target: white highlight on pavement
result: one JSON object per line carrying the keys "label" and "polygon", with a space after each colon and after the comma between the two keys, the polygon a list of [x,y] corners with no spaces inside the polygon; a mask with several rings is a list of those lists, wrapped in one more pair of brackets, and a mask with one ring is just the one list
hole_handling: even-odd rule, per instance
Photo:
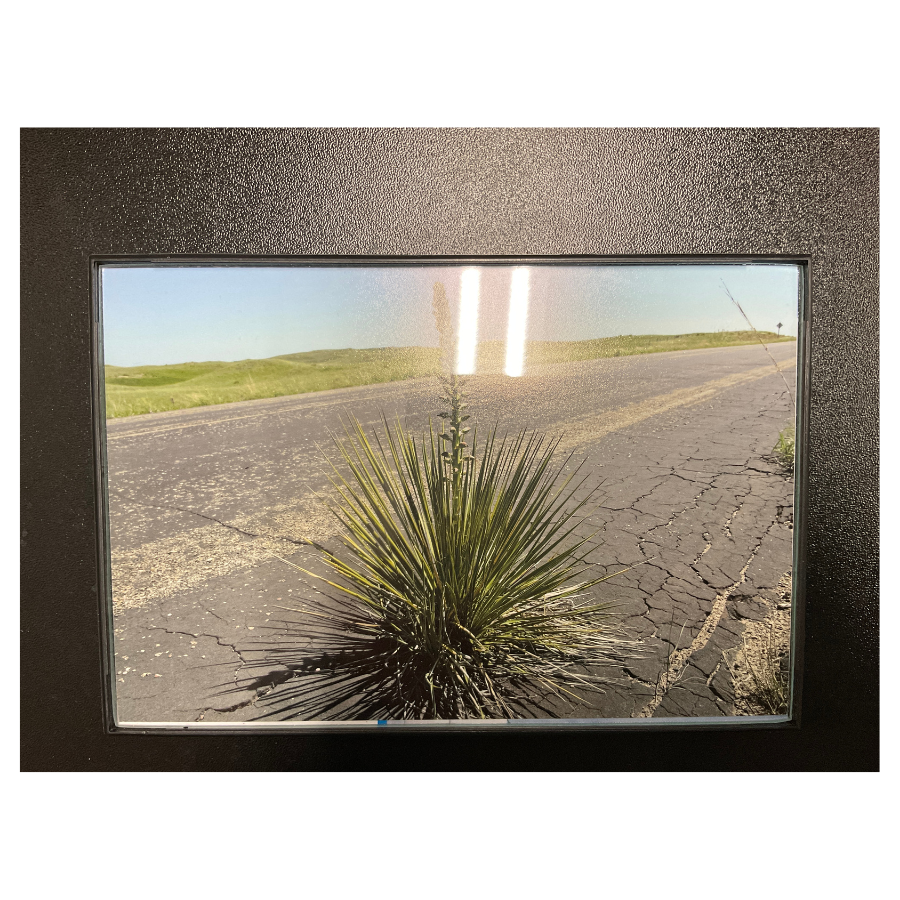
{"label": "white highlight on pavement", "polygon": [[474,374],[477,342],[477,328],[479,293],[479,281],[480,275],[478,269],[468,268],[461,273],[461,286],[459,320],[457,356],[457,375]]}
{"label": "white highlight on pavement", "polygon": [[529,273],[527,268],[519,267],[513,270],[511,282],[505,371],[508,376],[518,377],[523,374],[529,286]]}

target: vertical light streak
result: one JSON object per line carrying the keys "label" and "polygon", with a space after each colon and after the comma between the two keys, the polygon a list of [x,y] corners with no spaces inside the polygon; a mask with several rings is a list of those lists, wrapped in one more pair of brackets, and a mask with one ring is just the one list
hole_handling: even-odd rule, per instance
{"label": "vertical light streak", "polygon": [[523,374],[525,342],[527,319],[529,284],[529,273],[527,268],[520,267],[513,270],[511,282],[505,371],[508,376],[518,377]]}
{"label": "vertical light streak", "polygon": [[461,273],[457,360],[457,374],[465,375],[474,373],[475,369],[477,342],[477,329],[479,294],[479,271],[474,268],[467,268]]}

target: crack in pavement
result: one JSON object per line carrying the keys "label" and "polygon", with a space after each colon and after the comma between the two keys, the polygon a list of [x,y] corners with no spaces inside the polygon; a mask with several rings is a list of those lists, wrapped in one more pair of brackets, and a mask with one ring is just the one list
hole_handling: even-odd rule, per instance
{"label": "crack in pavement", "polygon": [[215,640],[219,646],[225,647],[230,649],[241,659],[242,667],[247,664],[241,652],[234,643],[221,640],[220,636],[214,634],[203,632],[195,632],[170,629],[164,626],[150,625],[147,627],[153,630],[159,630],[172,635],[181,635],[193,637],[206,637]]}
{"label": "crack in pavement", "polygon": [[[239,680],[239,673],[246,668],[253,668],[252,664],[247,661],[242,652],[235,643],[223,640],[219,635],[207,632],[197,631],[186,631],[178,629],[171,629],[163,626],[149,625],[149,630],[162,631],[167,634],[198,638],[205,637],[216,641],[217,645],[229,649],[238,656],[240,663],[234,670],[232,676],[233,688],[225,693],[230,693],[234,691],[241,692],[252,689],[246,686],[242,686]],[[246,700],[238,702],[226,708],[211,706],[204,707],[195,721],[200,721],[208,712],[228,713],[237,711],[248,706],[258,698],[255,694]],[[223,663],[219,663],[212,666],[226,665]]]}
{"label": "crack in pavement", "polygon": [[203,721],[207,713],[227,714],[235,712],[248,707],[254,704],[259,697],[254,696],[244,701],[241,701],[227,707],[204,707],[194,719],[195,722]]}
{"label": "crack in pavement", "polygon": [[333,516],[322,503],[321,494],[312,492],[294,501],[228,522],[186,507],[127,500],[152,509],[170,509],[193,515],[210,522],[209,526],[203,526],[118,551],[113,540],[113,595],[114,609],[145,607],[230,573],[255,566],[271,558],[272,552],[282,554],[326,540],[340,530]]}
{"label": "crack in pavement", "polygon": [[[135,504],[152,508],[167,509],[194,515],[252,538],[257,538],[265,536],[258,533],[253,533],[209,515],[194,510],[171,505],[146,503],[125,495],[120,494],[118,499],[122,499]],[[301,546],[314,546],[313,542],[306,540],[296,539],[283,535],[264,535],[268,537],[286,541]]]}
{"label": "crack in pavement", "polygon": [[[747,571],[755,558],[763,541],[764,536],[759,539],[741,570],[740,576],[734,583],[716,596],[712,609],[706,618],[698,634],[686,649],[669,654],[665,671],[661,673],[655,689],[654,696],[635,717],[641,718],[651,717],[658,707],[671,687],[678,681],[692,656],[705,647],[720,621],[725,610],[728,599],[737,588],[744,583]],[[772,526],[763,533],[768,534]]]}

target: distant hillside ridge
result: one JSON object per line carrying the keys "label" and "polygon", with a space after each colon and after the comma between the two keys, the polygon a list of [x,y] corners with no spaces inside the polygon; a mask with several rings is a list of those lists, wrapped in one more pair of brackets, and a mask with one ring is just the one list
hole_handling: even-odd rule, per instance
{"label": "distant hillside ridge", "polygon": [[[440,363],[438,349],[425,347],[390,347],[386,348],[317,350],[234,362],[214,361],[131,367],[105,366],[106,417],[112,418],[363,385],[392,382],[436,374]],[[667,335],[628,335],[579,341],[526,341],[526,376],[530,367],[551,363],[575,362],[593,359],[751,344],[795,341],[795,337],[766,332],[739,331]],[[478,344],[476,371],[495,374],[503,371],[505,352],[504,341],[489,341]]]}

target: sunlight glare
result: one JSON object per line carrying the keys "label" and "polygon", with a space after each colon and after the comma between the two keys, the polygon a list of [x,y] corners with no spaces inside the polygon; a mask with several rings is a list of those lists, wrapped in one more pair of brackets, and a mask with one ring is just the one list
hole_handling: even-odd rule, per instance
{"label": "sunlight glare", "polygon": [[513,271],[511,283],[505,371],[508,376],[517,377],[523,374],[529,286],[529,273],[527,268],[519,267]]}
{"label": "sunlight glare", "polygon": [[460,281],[460,303],[458,337],[457,374],[464,375],[473,374],[475,370],[477,339],[477,329],[479,294],[479,270],[474,268],[468,268],[463,270]]}

